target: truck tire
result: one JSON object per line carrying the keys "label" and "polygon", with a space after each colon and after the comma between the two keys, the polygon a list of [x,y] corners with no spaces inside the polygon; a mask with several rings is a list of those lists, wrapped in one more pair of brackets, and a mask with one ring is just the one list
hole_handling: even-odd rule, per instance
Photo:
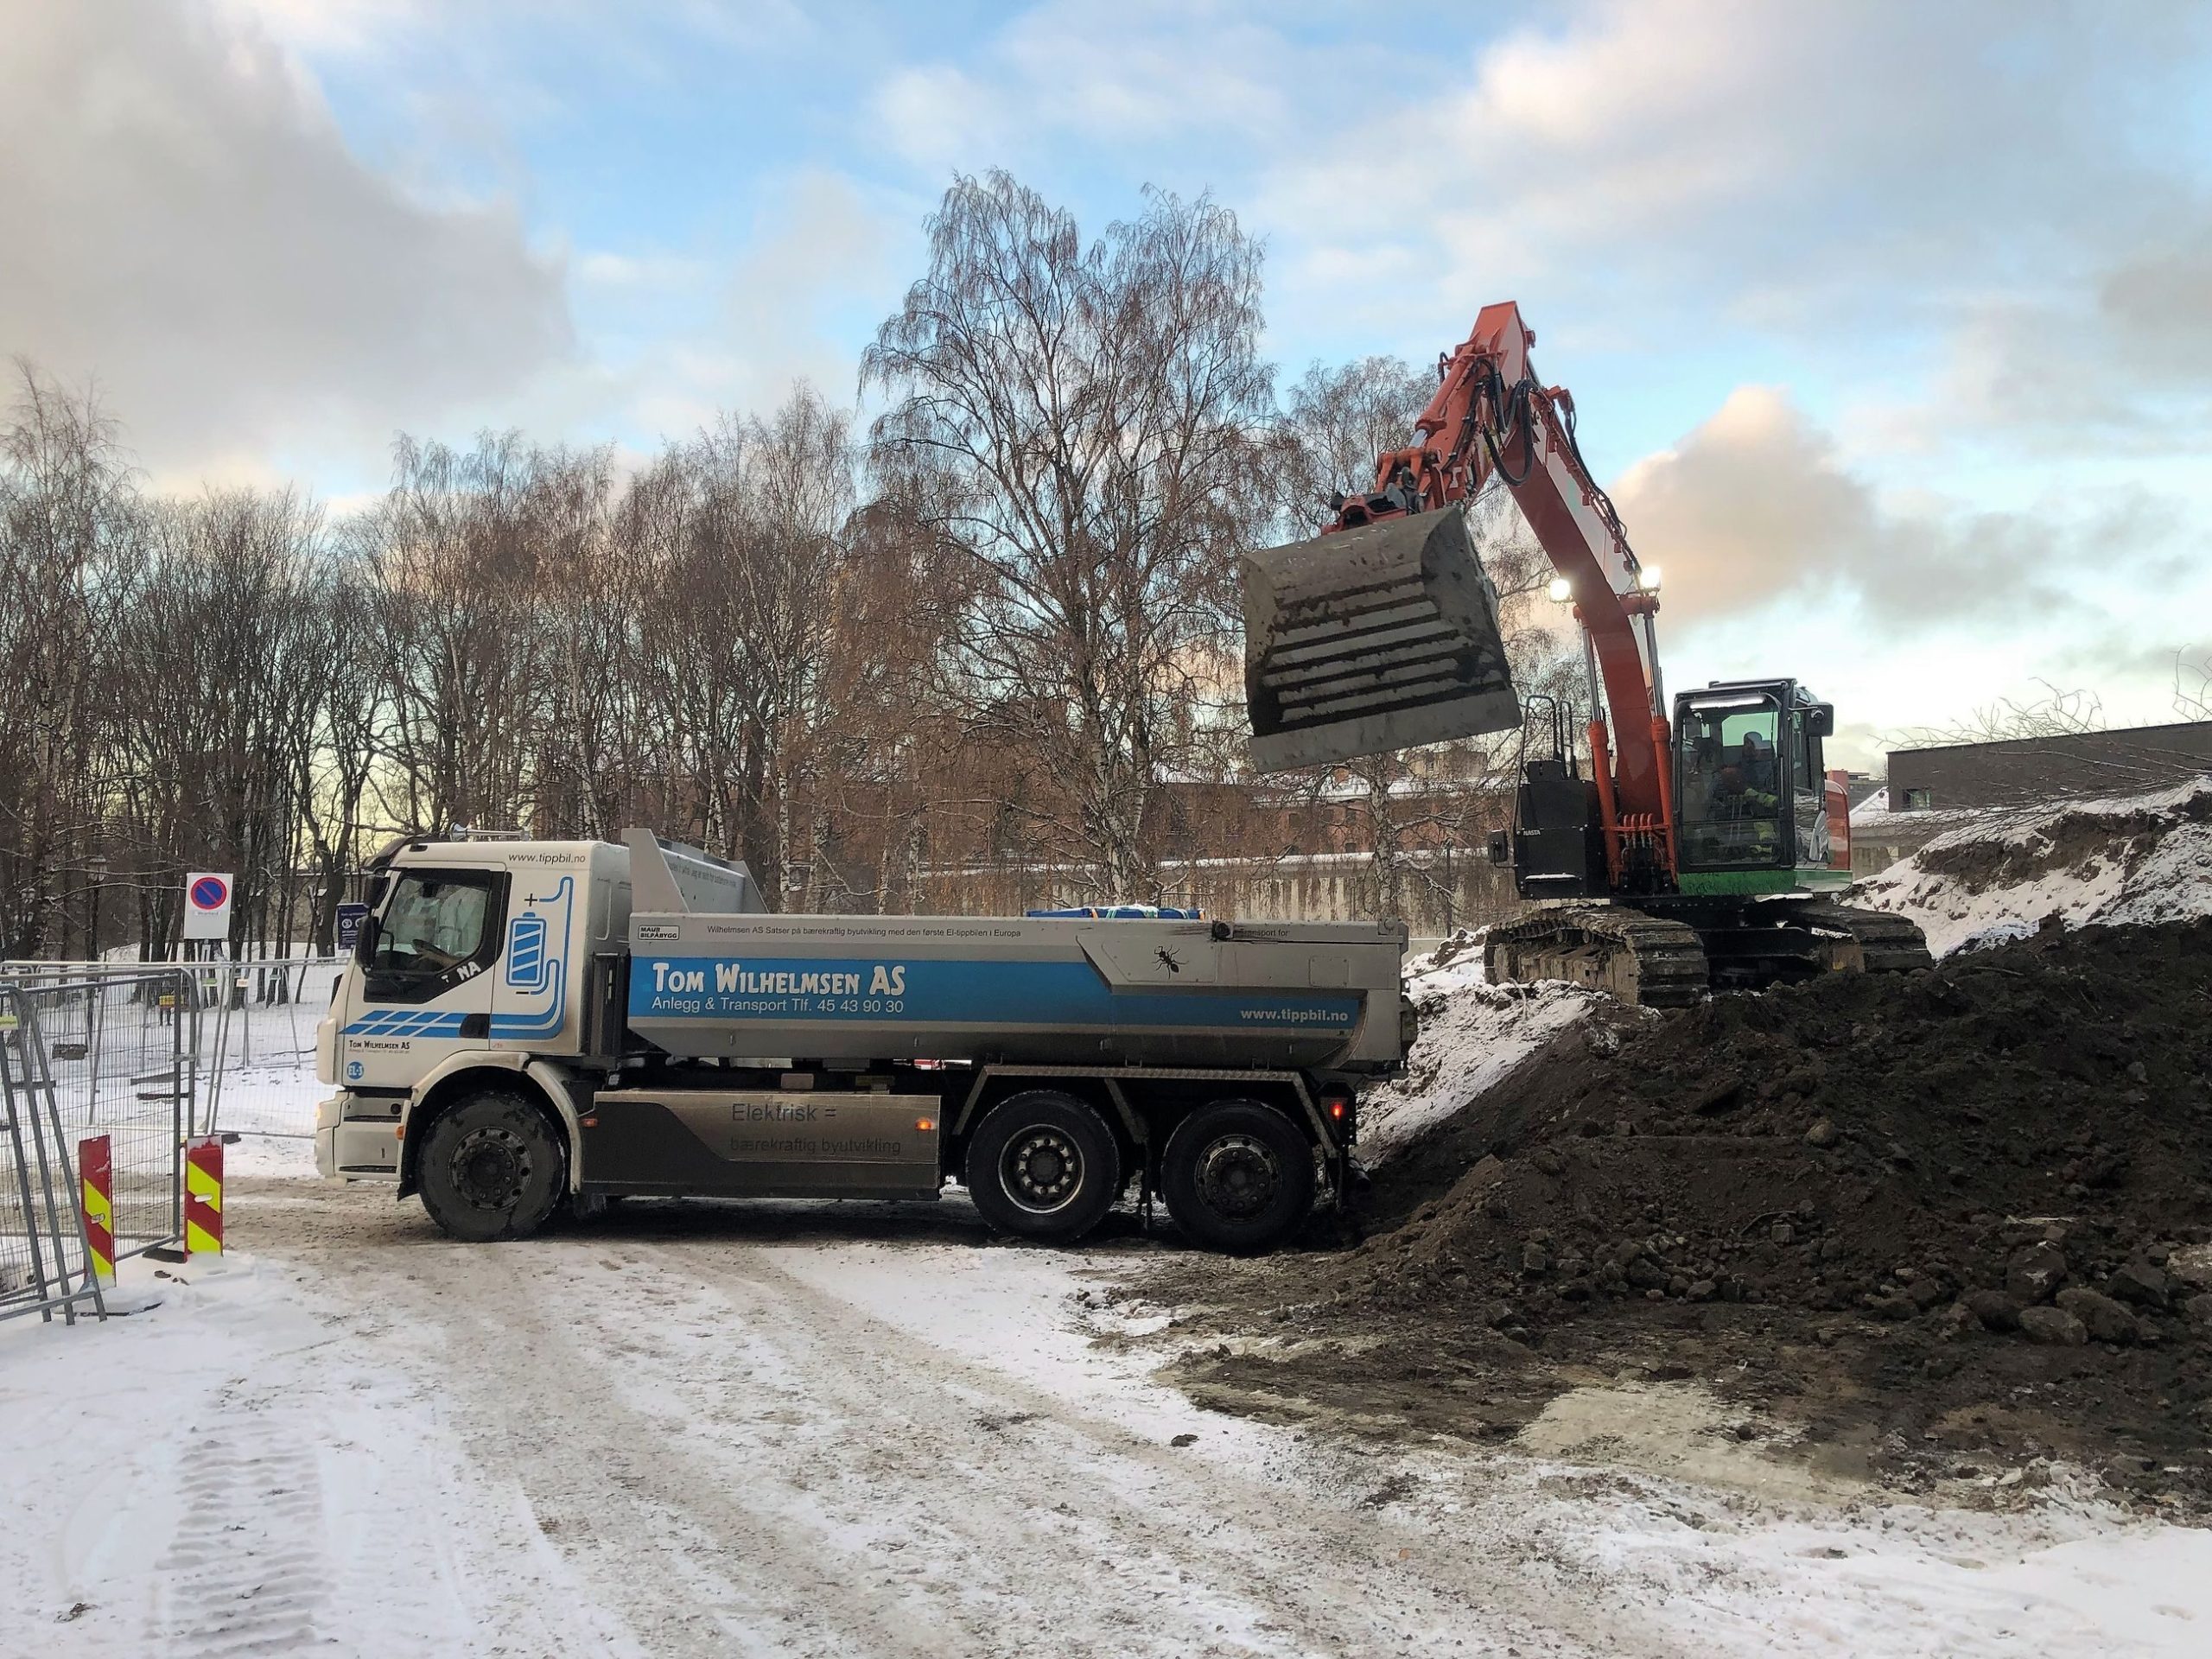
{"label": "truck tire", "polygon": [[1316,1185],[1313,1147],[1294,1125],[1274,1108],[1249,1100],[1223,1100],[1202,1107],[1178,1126],[1167,1141],[1161,1163],[1161,1188],[1168,1212],[1188,1238],[1203,1248],[1230,1254],[1257,1254],[1271,1249],[1288,1237],[1311,1211]]}
{"label": "truck tire", "polygon": [[1039,1089],[1014,1095],[990,1109],[969,1143],[963,1177],[979,1213],[995,1230],[1033,1240],[1068,1243],[1088,1232],[1109,1211],[1122,1184],[1119,1148],[1100,1116],[1081,1099],[1059,1091]]}
{"label": "truck tire", "polygon": [[544,1114],[516,1094],[488,1090],[458,1101],[435,1121],[418,1157],[417,1184],[426,1212],[444,1233],[468,1243],[529,1237],[551,1217],[565,1191],[565,1150]]}

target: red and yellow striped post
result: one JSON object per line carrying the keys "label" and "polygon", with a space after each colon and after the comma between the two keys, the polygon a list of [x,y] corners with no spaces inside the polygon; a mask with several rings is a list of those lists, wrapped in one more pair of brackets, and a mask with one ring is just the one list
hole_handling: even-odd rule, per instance
{"label": "red and yellow striped post", "polygon": [[185,1246],[188,1254],[220,1254],[222,1249],[222,1214],[223,1145],[219,1138],[208,1137],[187,1142],[184,1217]]}
{"label": "red and yellow striped post", "polygon": [[111,1285],[115,1281],[111,1142],[106,1135],[81,1139],[77,1150],[80,1187],[80,1214],[90,1268],[98,1284]]}

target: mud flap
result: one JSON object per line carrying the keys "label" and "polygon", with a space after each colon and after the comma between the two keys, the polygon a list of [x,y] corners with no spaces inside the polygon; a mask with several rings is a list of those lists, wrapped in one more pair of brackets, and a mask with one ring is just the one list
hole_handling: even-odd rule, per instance
{"label": "mud flap", "polygon": [[1262,772],[1330,763],[1418,745],[1516,728],[1522,719],[1497,620],[1495,591],[1482,569],[1460,510],[1446,507],[1243,556],[1247,702],[1252,723],[1251,759]]}

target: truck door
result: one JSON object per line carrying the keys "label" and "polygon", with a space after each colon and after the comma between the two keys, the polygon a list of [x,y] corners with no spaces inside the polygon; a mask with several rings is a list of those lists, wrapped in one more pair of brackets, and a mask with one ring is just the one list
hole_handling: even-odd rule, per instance
{"label": "truck door", "polygon": [[497,871],[409,868],[397,871],[366,938],[365,960],[340,1032],[339,1080],[353,1087],[410,1087],[451,1052],[463,1047],[484,1046],[490,1034],[495,977],[489,970],[499,958],[505,933],[506,874]]}

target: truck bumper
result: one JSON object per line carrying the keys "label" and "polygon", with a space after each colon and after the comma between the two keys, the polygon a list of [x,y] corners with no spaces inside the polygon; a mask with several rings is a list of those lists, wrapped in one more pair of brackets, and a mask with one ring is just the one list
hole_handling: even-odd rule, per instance
{"label": "truck bumper", "polygon": [[346,1115],[351,1097],[343,1091],[318,1104],[315,1140],[315,1160],[319,1175],[327,1179],[397,1179],[401,1144],[394,1134],[394,1121],[387,1115],[372,1121],[352,1120]]}

